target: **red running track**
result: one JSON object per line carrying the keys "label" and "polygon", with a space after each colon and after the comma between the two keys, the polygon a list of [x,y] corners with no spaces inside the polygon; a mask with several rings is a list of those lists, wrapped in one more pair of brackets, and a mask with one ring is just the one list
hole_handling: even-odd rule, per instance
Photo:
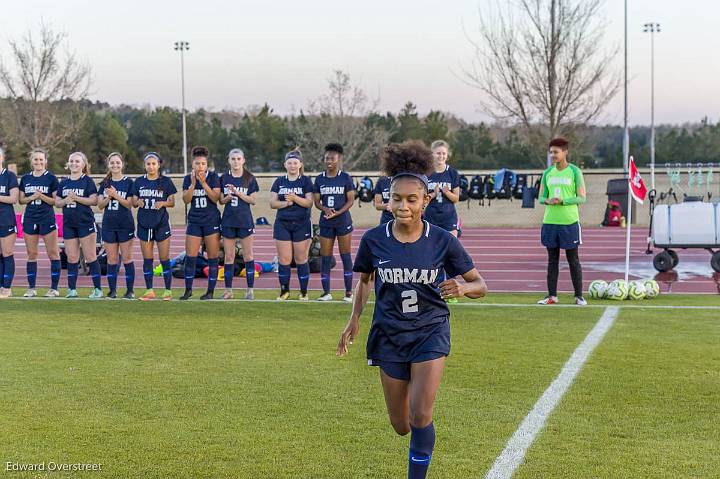
{"label": "red running track", "polygon": [[[546,290],[546,251],[539,243],[539,228],[468,228],[463,231],[461,241],[487,282],[491,291],[504,292],[536,292],[542,295]],[[652,255],[646,255],[646,229],[632,231],[631,246],[631,279],[655,277],[660,283],[662,290],[686,293],[720,293],[720,274],[714,273],[710,266],[710,254],[703,250],[678,250],[680,262],[676,270],[669,273],[657,274],[652,265]],[[618,228],[584,228],[580,254],[583,270],[585,288],[594,279],[612,280],[624,277],[625,230]],[[276,254],[271,227],[257,227],[254,249],[256,261],[270,262]],[[25,271],[26,254],[23,241],[18,239],[16,246],[16,274],[14,287],[19,290],[27,285]],[[49,286],[49,263],[41,247],[38,265],[38,287],[43,288]],[[184,250],[184,228],[174,228],[171,246],[171,256],[175,256]],[[255,287],[276,289],[278,285],[276,273],[267,273],[255,279]],[[559,291],[572,291],[567,264],[562,257],[560,273]],[[136,289],[144,289],[141,267],[142,262],[138,242],[136,242]],[[332,289],[343,289],[341,264],[337,253],[338,264],[331,274]],[[312,274],[310,282],[310,289],[321,289],[319,274]],[[353,250],[357,249],[360,238],[365,229],[357,228],[354,233]],[[86,287],[91,285],[90,277],[80,276],[77,286]],[[245,278],[236,277],[233,284],[237,288],[245,288]],[[205,288],[205,281],[199,278],[195,280],[197,289]],[[294,271],[290,288],[298,289],[297,279]],[[60,287],[66,287],[66,276],[63,270]],[[181,280],[174,279],[174,287],[182,287]],[[161,286],[162,278],[155,278],[155,287]],[[124,290],[124,282],[121,277],[117,285]],[[218,281],[218,289],[223,289],[223,282]]]}

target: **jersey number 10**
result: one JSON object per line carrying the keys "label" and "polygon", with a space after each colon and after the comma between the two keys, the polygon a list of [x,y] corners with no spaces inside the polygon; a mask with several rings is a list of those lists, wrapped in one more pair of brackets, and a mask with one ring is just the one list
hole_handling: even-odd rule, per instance
{"label": "jersey number 10", "polygon": [[195,200],[194,204],[195,208],[203,208],[207,207],[207,198],[205,197],[196,197]]}

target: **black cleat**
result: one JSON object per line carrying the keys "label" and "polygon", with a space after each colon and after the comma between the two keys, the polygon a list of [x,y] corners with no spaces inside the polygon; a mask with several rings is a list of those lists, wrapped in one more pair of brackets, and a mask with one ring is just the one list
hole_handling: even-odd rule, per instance
{"label": "black cleat", "polygon": [[134,292],[132,291],[127,291],[123,297],[123,299],[130,300],[134,300],[135,298]]}
{"label": "black cleat", "polygon": [[186,289],[184,293],[179,299],[182,300],[187,300],[191,298],[192,296],[192,290],[188,289]]}
{"label": "black cleat", "polygon": [[212,291],[208,291],[199,298],[202,300],[212,300],[213,298],[214,292]]}
{"label": "black cleat", "polygon": [[116,299],[117,297],[117,292],[113,290],[108,293],[106,297],[112,299]]}

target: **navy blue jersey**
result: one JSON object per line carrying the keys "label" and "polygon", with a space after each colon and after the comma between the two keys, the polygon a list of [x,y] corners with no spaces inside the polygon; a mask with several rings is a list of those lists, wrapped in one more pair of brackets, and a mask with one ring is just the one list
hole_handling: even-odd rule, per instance
{"label": "navy blue jersey", "polygon": [[[277,193],[278,200],[285,201],[285,194],[292,192],[301,197],[305,198],[308,193],[313,193],[313,184],[311,178],[302,175],[294,180],[290,180],[286,174],[277,178],[271,187],[271,191]],[[311,208],[305,208],[295,203],[293,205],[285,208],[279,209],[276,218],[277,220],[294,221],[304,221],[309,219],[311,214]]]}
{"label": "navy blue jersey", "polygon": [[[210,200],[200,181],[196,179],[193,195],[189,210],[187,219],[188,223],[206,226],[219,226],[221,219],[217,203]],[[221,188],[219,175],[212,171],[206,171],[206,182],[210,189]],[[186,175],[183,181],[183,190],[189,190],[191,183],[190,175]]]}
{"label": "navy blue jersey", "polygon": [[[381,194],[382,199],[382,203],[386,205],[390,200],[390,194],[391,178],[386,176],[381,176],[378,180],[373,190],[373,195]],[[382,211],[380,223],[383,224],[393,220],[393,216],[391,212],[386,210]]]}
{"label": "navy blue jersey", "polygon": [[[19,187],[16,175],[13,172],[3,168],[0,172],[0,196],[10,196],[12,189]],[[12,204],[0,203],[0,226],[16,226],[16,221],[14,207]]]}
{"label": "navy blue jersey", "polygon": [[[376,301],[372,322],[373,335],[379,334],[388,339],[388,344],[396,344],[400,350],[402,345],[416,341],[420,330],[434,324],[446,321],[449,315],[448,308],[440,293],[441,273],[444,269],[449,278],[464,274],[474,268],[472,260],[455,237],[448,232],[426,222],[421,237],[413,243],[402,243],[392,235],[392,222],[370,229],[363,235],[355,260],[353,271],[363,273],[375,273],[375,287]],[[407,361],[406,357],[400,357],[395,350],[375,352],[375,358],[390,361]]]}
{"label": "navy blue jersey", "polygon": [[[231,201],[225,204],[222,217],[222,226],[240,228],[253,228],[254,222],[250,205],[236,196],[232,195]],[[229,171],[222,175],[221,180],[224,195],[231,195],[229,185],[232,185],[243,194],[248,195],[259,191],[259,187],[256,179],[253,175],[247,185],[242,177],[236,177]]]}
{"label": "navy blue jersey", "polygon": [[[36,176],[31,172],[22,176],[20,183],[20,190],[24,193],[26,197],[32,196],[37,190],[43,194],[52,198],[54,193],[57,192],[59,184],[57,177],[47,170],[42,175]],[[39,224],[54,223],[55,221],[53,205],[48,204],[38,198],[27,204],[23,215],[24,221],[31,223]]]}
{"label": "navy blue jersey", "polygon": [[158,209],[154,209],[155,202],[167,201],[168,197],[177,193],[175,186],[169,177],[163,176],[153,180],[148,179],[146,175],[136,178],[133,185],[133,196],[144,201],[144,205],[138,209],[137,218],[138,225],[148,229],[154,229],[169,223],[169,216],[165,208]]}
{"label": "navy blue jersey", "polygon": [[[111,199],[104,210],[102,228],[110,231],[129,230],[134,230],[134,222],[131,210],[122,205],[116,199]],[[131,197],[133,193],[133,180],[126,176],[117,181],[110,179],[107,183],[103,180],[100,184],[98,191],[98,195],[104,195],[105,189],[111,186],[117,190],[118,195],[124,199]]]}
{"label": "navy blue jersey", "polygon": [[[77,197],[89,198],[92,195],[97,193],[96,185],[89,176],[84,174],[77,179],[65,178],[60,181],[58,188],[57,196],[62,199],[67,198],[73,191]],[[91,207],[75,202],[63,206],[62,210],[63,214],[63,225],[74,227],[93,226],[95,222],[94,214]]]}
{"label": "navy blue jersey", "polygon": [[[347,203],[347,192],[355,190],[355,185],[350,175],[340,170],[334,177],[330,177],[323,173],[317,176],[314,183],[314,193],[319,194],[322,205],[337,211]],[[335,227],[348,225],[352,223],[350,212],[347,211],[340,215],[327,220],[323,211],[320,216],[320,225],[325,226],[331,226]]]}
{"label": "navy blue jersey", "polygon": [[453,168],[447,165],[444,172],[434,172],[428,177],[429,183],[429,191],[433,192],[436,186],[439,186],[440,190],[435,198],[432,199],[425,211],[424,217],[433,224],[438,223],[446,223],[450,220],[455,220],[457,216],[455,204],[445,197],[442,193],[442,190],[445,186],[451,190],[460,186],[459,173]]}

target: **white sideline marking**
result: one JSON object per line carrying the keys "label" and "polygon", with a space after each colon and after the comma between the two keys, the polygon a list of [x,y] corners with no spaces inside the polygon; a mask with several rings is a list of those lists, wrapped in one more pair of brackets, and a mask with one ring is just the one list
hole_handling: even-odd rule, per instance
{"label": "white sideline marking", "polygon": [[543,428],[547,419],[553,411],[573,382],[592,352],[600,343],[613,324],[619,312],[619,307],[611,306],[606,308],[602,316],[580,345],[575,350],[563,367],[559,374],[535,404],[508,442],[505,448],[497,458],[485,477],[489,479],[509,479],[523,462],[526,453],[538,434]]}

